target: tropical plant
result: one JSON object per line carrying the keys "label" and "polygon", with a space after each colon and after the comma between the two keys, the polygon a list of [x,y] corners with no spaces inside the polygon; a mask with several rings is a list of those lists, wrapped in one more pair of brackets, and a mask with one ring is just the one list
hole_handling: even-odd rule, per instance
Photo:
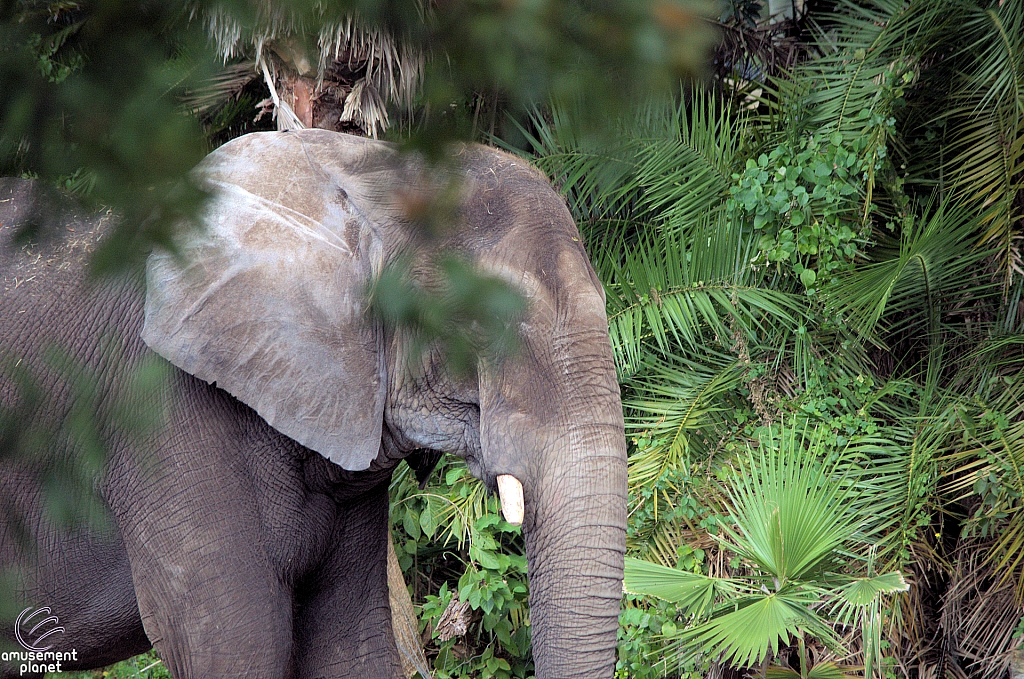
{"label": "tropical plant", "polygon": [[[194,18],[204,24],[217,53],[227,68],[185,99],[192,111],[208,117],[233,101],[251,81],[261,79],[270,96],[261,105],[272,112],[279,130],[314,126],[340,130],[353,128],[375,138],[392,124],[388,108],[410,111],[421,81],[424,64],[423,52],[379,26],[360,19],[356,14],[325,16],[325,7],[314,8],[312,15],[293,11],[288,6],[269,2],[234,12],[227,6],[195,4],[191,9]],[[429,10],[423,5],[417,6],[420,14]]]}
{"label": "tropical plant", "polygon": [[[861,478],[866,472],[852,442],[837,450],[829,446],[819,430],[808,431],[789,425],[765,431],[757,449],[738,459],[740,465],[726,481],[727,510],[719,541],[723,549],[739,558],[734,574],[715,576],[675,569],[635,559],[627,560],[626,587],[631,593],[656,595],[677,605],[689,624],[679,635],[679,650],[692,650],[737,666],[759,665],[795,639],[816,638],[842,657],[842,644],[836,632],[856,625],[864,642],[865,670],[870,677],[880,658],[881,619],[878,613],[881,595],[908,589],[900,572],[873,573],[873,544],[878,525],[870,520],[871,505],[865,501]],[[855,669],[824,661],[811,666],[804,644],[800,643],[798,670],[776,670],[772,676],[814,677],[843,676]]]}
{"label": "tropical plant", "polygon": [[[847,504],[861,514],[870,545],[846,546],[835,574],[855,579],[871,573],[903,573],[909,588],[858,609],[871,630],[831,638],[822,627],[775,628],[778,647],[762,646],[772,657],[802,656],[812,642],[830,644],[839,657],[878,676],[994,676],[1007,667],[1024,607],[1008,593],[1022,582],[1021,427],[1020,277],[1017,270],[1022,137],[1015,113],[1020,85],[1020,3],[863,1],[837,3],[833,13],[804,20],[814,37],[792,69],[759,83],[765,94],[757,107],[692,91],[625,124],[612,144],[599,147],[569,130],[560,112],[534,118],[529,139],[536,162],[561,184],[608,290],[608,311],[631,432],[629,553],[674,571],[658,571],[665,584],[681,578],[716,605],[740,596],[765,597],[766,593],[727,592],[726,553],[739,554],[736,503],[728,485],[769,431],[779,426],[814,430],[825,446],[859,461],[858,488]],[[737,665],[764,659],[742,634],[714,637],[710,610],[691,618],[699,601],[680,601],[674,609],[628,599],[622,648],[647,653],[660,671],[684,675],[701,669],[685,652],[674,665],[663,662],[669,638],[688,641],[681,648],[723,651]],[[623,656],[622,676],[644,676],[633,659]],[[748,546],[742,563],[767,577]],[[823,619],[838,609],[804,606]],[[969,552],[973,571],[960,565]]]}

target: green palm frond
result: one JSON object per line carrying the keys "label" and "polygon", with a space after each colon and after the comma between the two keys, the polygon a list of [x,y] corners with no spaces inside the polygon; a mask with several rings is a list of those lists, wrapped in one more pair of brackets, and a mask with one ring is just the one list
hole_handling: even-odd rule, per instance
{"label": "green palm frond", "polygon": [[693,225],[702,225],[724,206],[732,180],[730,175],[736,170],[749,128],[745,119],[732,114],[729,108],[714,97],[698,91],[689,105],[672,108],[667,134],[640,141],[635,179],[642,191],[641,203],[655,222],[670,230],[688,229]]}
{"label": "green palm frond", "polygon": [[1003,580],[1017,578],[1018,595],[1024,594],[1024,509],[1019,498],[1024,498],[1024,361],[1017,358],[1018,373],[989,380],[990,390],[968,406],[974,415],[969,421],[974,434],[967,439],[967,445],[951,446],[950,460],[955,465],[947,480],[949,490],[961,497],[968,491],[979,494],[984,500],[971,520],[974,525],[998,524],[998,531],[993,530],[989,557],[997,574]]}
{"label": "green palm frond", "polygon": [[737,335],[761,341],[776,334],[779,329],[793,331],[805,321],[806,303],[802,297],[759,284],[747,265],[750,243],[738,226],[731,225],[721,215],[712,223],[685,235],[659,234],[640,240],[627,252],[608,278],[608,315],[613,348],[621,374],[630,376],[638,370],[644,356],[652,350],[662,354],[680,350],[702,354],[714,351],[713,346],[728,348]]}
{"label": "green palm frond", "polygon": [[592,243],[592,227],[604,221],[605,228],[611,224],[629,225],[632,219],[638,190],[635,179],[636,153],[634,142],[624,135],[619,137],[595,139],[582,135],[576,125],[573,112],[559,106],[553,106],[547,111],[533,110],[530,119],[533,131],[514,121],[516,126],[531,146],[530,160],[545,173],[566,197],[570,208],[588,244]]}
{"label": "green palm frond", "polygon": [[[662,479],[657,493],[648,498],[637,497],[643,492],[634,492],[631,500],[632,522],[627,538],[627,552],[639,558],[665,566],[678,564],[680,557],[680,547],[699,548],[699,544],[710,543],[710,539],[703,535],[700,530],[684,517],[677,516],[673,510],[678,506],[680,497],[693,497],[694,483],[687,484],[685,480]],[[649,517],[645,520],[637,516],[636,511],[649,507],[653,507]],[[703,498],[701,504],[707,504],[711,498]],[[656,504],[659,511],[652,511]]]}
{"label": "green palm frond", "polygon": [[766,430],[757,449],[740,459],[725,483],[728,519],[720,523],[722,548],[742,558],[750,575],[724,578],[686,572],[631,559],[627,561],[626,580],[628,592],[657,596],[680,605],[693,623],[679,634],[676,653],[697,650],[741,668],[760,662],[770,653],[774,655],[793,638],[815,637],[837,652],[843,647],[834,630],[834,624],[860,624],[867,645],[861,650],[869,670],[879,664],[881,630],[880,597],[905,591],[908,585],[900,572],[874,573],[873,545],[864,549],[876,537],[877,527],[872,526],[875,496],[865,491],[863,481],[875,473],[862,465],[863,448],[846,447],[837,451],[824,430],[794,423]]}
{"label": "green palm frond", "polygon": [[1007,104],[1019,110],[1024,106],[1024,94],[1021,81],[1024,56],[1024,10],[1019,3],[999,3],[993,6],[981,7],[964,3],[963,8],[966,16],[961,26],[960,39],[963,45],[963,52],[975,60],[975,69],[965,76],[964,93],[977,99],[977,109],[997,107]]}
{"label": "green palm frond", "polygon": [[[546,173],[564,194],[589,243],[594,222],[617,223],[644,234],[655,227],[684,228],[700,216],[708,216],[721,209],[747,135],[747,124],[716,98],[699,91],[677,103],[665,100],[647,103],[634,118],[621,124],[616,137],[592,138],[582,134],[573,123],[577,117],[564,108],[552,107],[546,115],[536,111],[530,120],[535,133],[519,125],[531,146],[531,160]],[[630,240],[628,231],[619,233]]]}
{"label": "green palm frond", "polygon": [[978,268],[987,250],[970,247],[979,234],[979,220],[975,211],[962,203],[936,209],[912,228],[906,229],[897,247],[877,248],[873,253],[876,261],[842,276],[825,294],[829,306],[846,324],[863,337],[874,339],[877,326],[882,323],[888,332],[916,329],[936,340],[942,313],[954,305],[990,294],[995,289],[991,278]]}
{"label": "green palm frond", "polygon": [[806,433],[791,426],[782,428],[769,450],[750,454],[727,491],[732,507],[732,518],[737,528],[723,526],[722,530],[729,540],[729,548],[775,578],[777,588],[792,580],[805,579],[829,565],[827,560],[860,526],[862,519],[858,512],[850,510],[855,486],[848,477],[852,468],[841,465],[843,458],[829,464],[821,463],[823,442],[815,429]]}
{"label": "green palm frond", "polygon": [[791,138],[811,132],[835,132],[841,134],[847,143],[856,141],[865,145],[863,156],[866,163],[863,221],[868,224],[871,207],[892,212],[900,209],[875,196],[878,172],[884,170],[886,158],[898,155],[908,157],[902,135],[894,127],[897,116],[902,114],[905,91],[919,81],[925,58],[956,28],[951,16],[950,5],[959,0],[870,0],[864,3],[845,0],[837,4],[835,12],[824,17],[817,31],[817,56],[794,68],[792,77],[769,86],[779,109],[775,121],[775,136]]}
{"label": "green palm frond", "polygon": [[941,478],[940,459],[944,452],[950,420],[932,422],[927,416],[919,417],[904,412],[904,425],[887,428],[888,438],[879,436],[861,437],[851,443],[847,452],[857,463],[861,471],[857,478],[860,495],[850,503],[866,517],[858,532],[860,556],[865,559],[869,551],[876,552],[878,562],[886,568],[902,569],[906,552],[913,547],[927,544],[926,536],[930,517],[937,508],[936,499]]}
{"label": "green palm frond", "polygon": [[943,35],[950,25],[950,2],[943,0],[871,0],[867,3],[844,0],[827,19],[828,32],[819,34],[818,42],[821,55],[795,69],[793,81],[799,84],[815,83],[808,99],[812,112],[808,122],[818,127],[825,125],[849,134],[861,133],[871,125],[869,113],[890,114],[898,94],[887,86],[893,79],[916,78],[920,55],[927,52]]}
{"label": "green palm frond", "polygon": [[862,655],[864,660],[866,677],[874,676],[873,669],[881,665],[883,644],[883,628],[882,599],[884,595],[895,595],[906,591],[910,588],[902,573],[897,571],[878,575],[872,575],[854,578],[834,592],[833,600],[837,603],[829,617],[845,625],[857,625],[861,632]]}
{"label": "green palm frond", "polygon": [[654,596],[681,606],[687,615],[700,619],[707,617],[712,611],[716,602],[723,596],[750,595],[754,588],[744,580],[708,576],[698,573],[682,571],[627,556],[625,563],[625,573],[624,588],[629,593]]}
{"label": "green palm frond", "polygon": [[955,191],[961,192],[976,205],[987,207],[985,240],[996,248],[1005,290],[1011,286],[1015,275],[1022,275],[1020,244],[1020,221],[1022,217],[1017,199],[1024,186],[1024,10],[1020,3],[1009,2],[985,8],[965,4],[960,31],[961,49],[955,57],[955,77],[947,121],[951,146],[947,169],[953,180]]}
{"label": "green palm frond", "polygon": [[688,467],[691,460],[706,457],[723,434],[728,419],[725,415],[735,407],[731,399],[742,378],[744,367],[736,361],[722,362],[717,370],[676,357],[670,363],[649,358],[644,373],[631,382],[633,396],[623,403],[628,413],[627,428],[638,436],[642,434],[650,443],[633,454],[629,461],[629,481],[632,488],[651,485],[671,470]]}

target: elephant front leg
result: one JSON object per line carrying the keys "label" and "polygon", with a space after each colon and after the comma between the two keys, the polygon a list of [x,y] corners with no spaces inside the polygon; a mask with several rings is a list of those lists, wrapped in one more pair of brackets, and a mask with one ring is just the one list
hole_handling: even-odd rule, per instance
{"label": "elephant front leg", "polygon": [[283,582],[267,554],[262,516],[243,476],[222,473],[224,465],[198,453],[149,461],[146,476],[134,476],[121,470],[112,482],[124,485],[113,508],[121,526],[144,631],[175,679],[281,679],[287,675],[292,649],[292,601],[290,588]]}
{"label": "elephant front leg", "polygon": [[139,558],[134,567],[139,607],[146,633],[173,677],[177,679],[208,679],[213,678],[280,679],[286,675],[290,656],[292,602],[289,593],[267,567],[260,567],[259,557],[238,540],[225,551],[219,548],[206,554],[190,545],[177,554],[168,555],[164,549],[163,559],[145,564]]}
{"label": "elephant front leg", "polygon": [[337,677],[357,677],[361,679],[394,679],[401,676],[401,665],[393,637],[387,580],[387,552],[388,506],[387,483],[383,483],[340,513],[333,550],[320,568],[297,585],[295,595],[298,610],[294,624],[296,679],[323,679]]}

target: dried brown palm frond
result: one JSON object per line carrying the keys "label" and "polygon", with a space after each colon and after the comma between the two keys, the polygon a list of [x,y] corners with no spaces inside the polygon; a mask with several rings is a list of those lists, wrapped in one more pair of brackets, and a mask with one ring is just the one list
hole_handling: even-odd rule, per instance
{"label": "dried brown palm frond", "polygon": [[319,38],[320,51],[319,78],[328,71],[330,65],[344,63],[350,67],[362,63],[367,65],[363,82],[379,96],[398,103],[408,104],[414,98],[422,72],[424,59],[423,55],[379,30],[362,26],[351,16],[333,26],[326,26],[321,30]]}
{"label": "dried brown palm frond", "polygon": [[930,549],[913,546],[910,547],[911,557],[904,568],[910,587],[899,599],[893,610],[887,634],[892,649],[891,656],[895,662],[898,676],[928,676],[931,671],[936,679],[945,679],[945,675],[937,669],[942,666],[942,653],[937,639],[938,615],[937,608],[940,604],[936,593],[942,591],[945,584],[946,572]]}
{"label": "dried brown palm frond", "polygon": [[344,101],[344,107],[339,120],[343,122],[353,122],[376,137],[376,129],[385,130],[389,125],[389,118],[385,102],[381,97],[378,90],[364,78],[355,83]]}
{"label": "dried brown palm frond", "polygon": [[[907,3],[944,14],[948,28],[938,33],[941,39],[926,53],[920,86],[914,91],[910,111],[913,121],[925,135],[909,157],[910,174],[925,177],[942,192],[956,193],[971,201],[980,215],[985,228],[982,242],[993,249],[998,274],[1006,296],[1022,274],[1021,233],[1024,223],[1024,54],[1024,4],[1017,2],[980,3],[970,2]],[[933,20],[931,26],[942,26]]]}
{"label": "dried brown palm frond", "polygon": [[375,137],[390,126],[389,105],[408,108],[416,95],[425,61],[423,54],[379,27],[370,25],[351,15],[336,21],[327,20],[314,26],[291,11],[287,4],[265,0],[256,4],[256,15],[252,28],[247,28],[224,7],[193,11],[193,19],[202,20],[219,55],[225,63],[241,58],[251,60],[253,78],[263,74],[272,93],[281,95],[274,105],[280,125],[288,126],[288,111],[294,111],[300,124],[335,129],[356,126],[365,133]]}
{"label": "dried brown palm frond", "polygon": [[991,563],[985,560],[990,547],[978,540],[962,540],[957,549],[949,584],[943,599],[939,625],[949,663],[956,666],[969,676],[984,677],[1005,676],[1019,641],[1014,635],[1015,629],[1024,612],[1024,607],[1017,599],[1014,583],[998,576]]}
{"label": "dried brown palm frond", "polygon": [[806,47],[792,36],[794,23],[787,21],[771,24],[765,24],[752,28],[740,25],[717,23],[721,38],[714,55],[713,64],[719,78],[736,78],[763,83],[780,76],[798,61]]}
{"label": "dried brown palm frond", "polygon": [[1014,582],[1002,579],[987,557],[992,547],[991,542],[977,539],[961,539],[949,560],[940,563],[931,555],[915,559],[907,569],[912,585],[902,596],[890,626],[889,639],[892,645],[892,656],[899,676],[941,679],[985,679],[1005,676],[1019,641],[1013,636],[1024,610],[1016,595]]}

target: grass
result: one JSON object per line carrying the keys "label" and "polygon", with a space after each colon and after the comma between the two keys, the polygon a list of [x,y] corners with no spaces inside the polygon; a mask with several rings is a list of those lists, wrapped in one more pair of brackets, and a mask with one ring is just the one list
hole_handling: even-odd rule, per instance
{"label": "grass", "polygon": [[47,679],[172,679],[170,673],[153,650],[105,668],[81,672],[71,672],[56,674],[46,674]]}

